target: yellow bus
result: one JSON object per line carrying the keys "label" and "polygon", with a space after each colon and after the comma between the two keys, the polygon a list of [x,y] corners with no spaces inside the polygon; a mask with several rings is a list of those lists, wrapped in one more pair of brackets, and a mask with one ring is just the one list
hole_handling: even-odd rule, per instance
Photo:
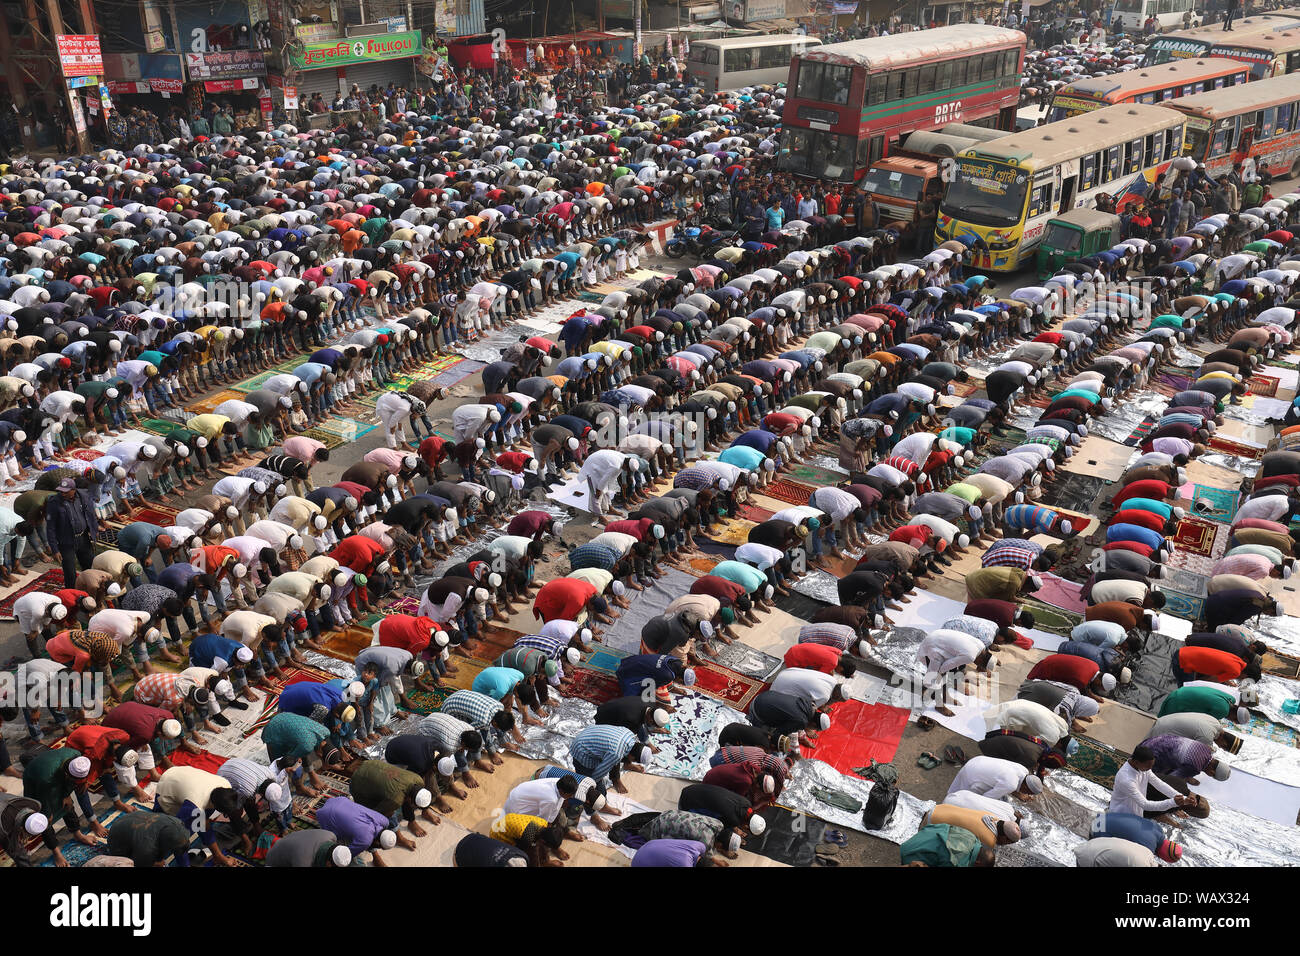
{"label": "yellow bus", "polygon": [[1230,37],[1223,29],[1222,23],[1209,24],[1154,36],[1147,47],[1144,55],[1143,66],[1151,66],[1183,58],[1199,58],[1212,55],[1212,48],[1228,39],[1238,43],[1244,37],[1291,29],[1297,26],[1298,18],[1294,11],[1282,10],[1236,20]]}
{"label": "yellow bus", "polygon": [[1166,192],[1162,185],[1173,159],[1182,154],[1185,115],[1177,111],[1152,105],[1128,104],[1107,107],[980,144],[962,152],[957,158],[940,206],[936,229],[936,243],[954,239],[979,242],[971,251],[971,266],[984,271],[1011,272],[1032,257],[1048,220],[1076,208],[1094,206],[1099,195],[1112,195],[1118,211],[1145,197]]}
{"label": "yellow bus", "polygon": [[1225,32],[1221,40],[1212,46],[1210,56],[1240,60],[1249,64],[1252,76],[1256,79],[1284,74],[1300,70],[1300,23],[1293,28],[1232,38]]}
{"label": "yellow bus", "polygon": [[1107,106],[1133,102],[1151,105],[1182,96],[1206,92],[1242,84],[1250,78],[1248,66],[1240,61],[1217,57],[1178,60],[1137,70],[1081,79],[1059,89],[1054,96],[1048,116],[1049,121],[1057,121]]}
{"label": "yellow bus", "polygon": [[1245,180],[1253,179],[1257,170],[1265,170],[1274,175],[1300,177],[1300,74],[1291,74],[1257,81],[1229,91],[1186,97],[1168,105],[1186,115],[1185,153],[1202,164],[1212,177],[1230,172],[1234,164],[1241,163]]}

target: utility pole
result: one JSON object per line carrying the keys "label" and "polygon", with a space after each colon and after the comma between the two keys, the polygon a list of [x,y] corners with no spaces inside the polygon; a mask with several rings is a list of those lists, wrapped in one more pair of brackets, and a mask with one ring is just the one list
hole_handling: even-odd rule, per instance
{"label": "utility pole", "polygon": [[[90,153],[90,143],[85,129],[76,129],[75,119],[81,109],[76,93],[68,88],[60,68],[59,73],[59,82],[66,100],[69,116],[69,120],[73,122],[78,152],[83,154]],[[51,30],[55,37],[66,33],[58,0],[45,0],[47,14]],[[55,45],[55,55],[57,58],[57,45]],[[51,42],[57,44],[52,36]]]}

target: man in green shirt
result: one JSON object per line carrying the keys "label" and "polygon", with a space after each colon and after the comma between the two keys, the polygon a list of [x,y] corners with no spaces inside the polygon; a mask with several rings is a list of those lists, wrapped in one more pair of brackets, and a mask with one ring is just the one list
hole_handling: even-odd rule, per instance
{"label": "man in green shirt", "polygon": [[216,112],[213,118],[212,128],[217,135],[231,135],[234,131],[234,124],[230,109],[226,108]]}
{"label": "man in green shirt", "polygon": [[[38,754],[28,763],[23,776],[23,794],[27,797],[38,802],[42,813],[49,820],[60,814],[65,825],[77,841],[89,846],[95,846],[98,837],[107,837],[108,831],[96,818],[88,791],[91,760],[75,748],[64,747],[44,751]],[[60,849],[56,846],[51,848],[57,865],[67,866]],[[73,802],[74,797],[86,819],[89,833],[83,826]]]}
{"label": "man in green shirt", "polygon": [[196,137],[201,136],[211,136],[211,129],[209,124],[207,118],[200,114],[193,119],[190,124],[192,135]]}

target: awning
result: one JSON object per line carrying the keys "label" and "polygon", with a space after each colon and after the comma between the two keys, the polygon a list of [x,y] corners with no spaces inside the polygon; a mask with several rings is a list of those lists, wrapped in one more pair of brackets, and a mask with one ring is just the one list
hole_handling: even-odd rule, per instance
{"label": "awning", "polygon": [[758,21],[747,24],[750,29],[757,30],[764,33],[771,33],[786,34],[793,33],[798,25],[795,21],[788,19],[772,19],[774,20]]}

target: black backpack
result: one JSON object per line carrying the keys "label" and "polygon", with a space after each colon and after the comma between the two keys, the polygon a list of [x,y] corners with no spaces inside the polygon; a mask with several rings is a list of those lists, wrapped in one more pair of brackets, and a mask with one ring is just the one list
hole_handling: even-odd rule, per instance
{"label": "black backpack", "polygon": [[872,787],[863,811],[863,825],[868,830],[881,830],[888,826],[893,817],[899,796],[899,789],[892,783],[877,782]]}

